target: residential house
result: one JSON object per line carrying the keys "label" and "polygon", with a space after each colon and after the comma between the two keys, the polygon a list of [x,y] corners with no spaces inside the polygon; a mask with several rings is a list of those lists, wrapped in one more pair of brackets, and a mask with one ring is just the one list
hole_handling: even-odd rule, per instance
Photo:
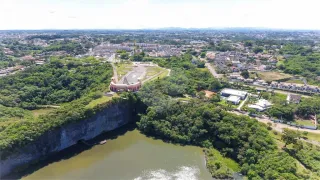
{"label": "residential house", "polygon": [[287,99],[286,99],[288,103],[292,103],[299,104],[301,100],[301,95],[292,94],[288,94]]}

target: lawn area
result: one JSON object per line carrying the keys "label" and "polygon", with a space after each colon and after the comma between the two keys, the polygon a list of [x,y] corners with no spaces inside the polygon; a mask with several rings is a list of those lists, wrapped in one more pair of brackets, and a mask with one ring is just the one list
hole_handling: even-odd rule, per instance
{"label": "lawn area", "polygon": [[[234,109],[238,107],[238,105],[235,105],[231,103],[229,103],[225,100],[221,100],[221,101],[217,103],[225,107],[230,107]],[[241,102],[240,103],[241,105]]]}
{"label": "lawn area", "polygon": [[278,60],[277,64],[276,65],[277,67],[281,67],[279,66],[284,65],[284,61],[282,60]]}
{"label": "lawn area", "polygon": [[114,94],[113,97],[103,96],[97,99],[93,100],[87,105],[85,106],[88,108],[92,108],[100,104],[101,104],[105,103],[109,101],[114,97],[118,97],[118,94]]}
{"label": "lawn area", "polygon": [[146,73],[146,78],[156,75],[156,74],[162,72],[160,71],[164,71],[164,69],[160,67],[156,66],[152,66],[154,67],[147,67],[146,70],[147,68]]}
{"label": "lawn area", "polygon": [[290,78],[293,76],[286,74],[278,72],[258,72],[258,77],[259,77],[264,80],[266,81],[270,81],[269,82],[283,79]]}
{"label": "lawn area", "polygon": [[250,72],[249,75],[250,80],[251,79],[255,79],[257,77],[256,72]]}
{"label": "lawn area", "polygon": [[296,123],[300,125],[313,126],[314,126],[314,123],[310,120],[295,120],[295,124]]}
{"label": "lawn area", "polygon": [[285,144],[281,139],[281,135],[282,133],[272,130],[273,131],[269,131],[270,136],[274,139],[276,143],[279,150],[282,150],[282,146],[283,148]]}
{"label": "lawn area", "polygon": [[34,117],[39,117],[40,115],[44,115],[48,113],[53,111],[54,110],[56,109],[54,108],[44,108],[40,109],[32,110],[32,113]]}
{"label": "lawn area", "polygon": [[220,161],[235,172],[239,172],[240,170],[239,164],[235,161],[229,158],[222,156],[220,152],[218,150],[214,149],[208,149],[206,154],[208,159],[213,159],[213,161]]}
{"label": "lawn area", "polygon": [[133,69],[133,66],[131,62],[129,63],[117,63],[115,64],[119,80],[122,76],[123,76],[127,74],[127,73]]}
{"label": "lawn area", "polygon": [[182,101],[189,101],[193,98],[185,97],[177,97],[179,98],[174,98],[175,100]]}
{"label": "lawn area", "polygon": [[293,83],[300,84],[304,84],[304,82],[302,80],[298,79],[291,79],[285,82],[288,83]]}
{"label": "lawn area", "polygon": [[[150,80],[147,81],[151,81],[156,80],[159,78],[160,79],[164,78],[168,75],[169,71],[166,69],[160,68],[162,69],[162,73],[158,72],[159,73],[160,73],[159,75],[154,77],[155,78],[151,78]],[[148,78],[147,76],[145,79]]]}
{"label": "lawn area", "polygon": [[286,102],[287,95],[278,93],[273,94],[275,95],[270,95],[270,101],[274,104],[282,104],[285,100]]}
{"label": "lawn area", "polygon": [[312,133],[313,132],[308,132],[307,137],[309,140],[312,140],[320,142],[320,134]]}

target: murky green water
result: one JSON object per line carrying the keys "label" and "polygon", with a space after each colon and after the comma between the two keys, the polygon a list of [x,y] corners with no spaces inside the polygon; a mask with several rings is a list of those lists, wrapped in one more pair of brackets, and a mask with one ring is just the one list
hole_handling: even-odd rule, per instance
{"label": "murky green water", "polygon": [[164,180],[177,179],[182,180],[205,179],[212,179],[205,166],[204,155],[201,148],[189,146],[181,146],[165,143],[160,140],[154,140],[143,135],[136,130],[131,130],[114,138],[108,139],[106,144],[93,146],[91,149],[80,150],[76,148],[69,150],[78,153],[70,155],[70,152],[63,152],[58,159],[50,160],[46,164],[36,168],[36,170],[32,170],[30,174],[23,177],[24,180],[45,179],[89,179],[93,180],[97,179],[114,180],[130,180],[159,179]]}

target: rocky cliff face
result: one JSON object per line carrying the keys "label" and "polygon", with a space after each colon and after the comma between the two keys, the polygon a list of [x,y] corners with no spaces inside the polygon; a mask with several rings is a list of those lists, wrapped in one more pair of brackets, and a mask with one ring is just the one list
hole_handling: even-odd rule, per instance
{"label": "rocky cliff face", "polygon": [[71,124],[65,126],[55,130],[46,133],[39,138],[35,141],[20,149],[18,152],[14,153],[4,160],[1,160],[0,165],[0,178],[8,174],[18,167],[29,163],[37,160],[41,158],[45,157],[51,153],[57,152],[69,147],[75,144],[80,140],[88,140],[93,138],[104,132],[110,131],[122,126],[126,124],[132,120],[132,112],[128,105],[124,104],[117,104],[109,107],[98,113],[89,119],[84,120]]}

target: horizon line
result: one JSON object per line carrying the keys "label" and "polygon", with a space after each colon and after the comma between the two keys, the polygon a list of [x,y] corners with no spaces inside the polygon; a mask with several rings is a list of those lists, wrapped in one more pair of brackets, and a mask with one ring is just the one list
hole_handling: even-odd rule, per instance
{"label": "horizon line", "polygon": [[269,30],[288,31],[320,31],[320,29],[308,29],[288,28],[280,28],[260,27],[205,27],[201,28],[193,27],[159,27],[157,28],[54,28],[26,29],[0,29],[0,31],[51,31],[67,31],[92,30],[105,30],[114,31],[125,30],[129,31],[144,30],[219,30],[234,29],[234,30],[238,29],[257,30]]}

